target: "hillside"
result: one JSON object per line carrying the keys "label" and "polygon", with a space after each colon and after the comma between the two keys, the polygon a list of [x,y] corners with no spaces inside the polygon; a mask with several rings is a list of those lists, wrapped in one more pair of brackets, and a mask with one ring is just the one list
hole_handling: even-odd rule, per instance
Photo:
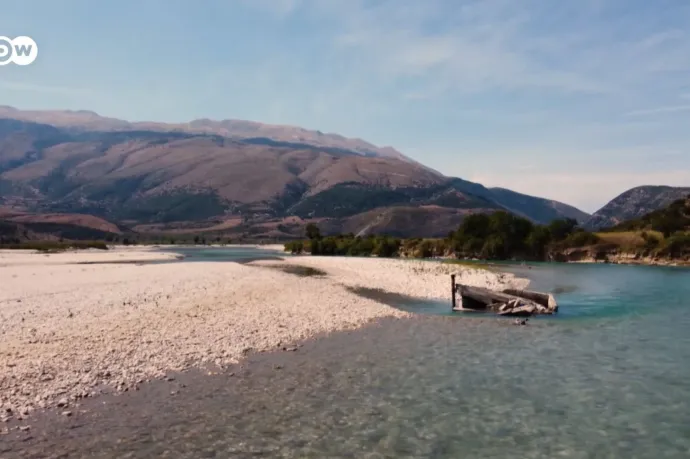
{"label": "hillside", "polygon": [[[227,127],[241,124],[207,121],[174,126],[157,123],[132,123],[99,116],[91,112],[27,112],[0,107],[0,116],[14,116],[0,120],[0,204],[32,213],[90,214],[120,224],[163,231],[213,231],[255,237],[293,237],[299,234],[299,225],[283,223],[286,218],[326,221],[331,227],[359,232],[396,232],[401,224],[406,235],[439,234],[454,225],[467,213],[490,210],[508,210],[542,224],[564,216],[583,221],[588,215],[562,203],[520,194],[504,189],[489,189],[479,184],[445,176],[411,160],[386,147],[381,149],[365,142],[329,134],[296,134],[292,128],[250,124],[233,132]],[[272,137],[250,137],[256,133]],[[209,132],[197,133],[201,126]]]}
{"label": "hillside", "polygon": [[683,231],[690,231],[690,192],[686,197],[675,201],[663,208],[649,213],[639,218],[626,221],[613,227],[607,231],[611,232],[636,231],[655,231],[660,233],[667,237],[676,232]]}
{"label": "hillside", "polygon": [[124,233],[117,225],[99,218],[90,215],[70,214],[31,214],[16,212],[6,208],[0,208],[0,244],[16,243],[28,241],[44,241],[64,239],[69,240],[110,240]]}
{"label": "hillside", "polygon": [[690,194],[690,187],[648,186],[641,186],[629,190],[616,197],[595,213],[585,223],[584,227],[591,230],[596,230],[615,226],[625,221],[637,219],[651,212],[668,206],[673,202]]}
{"label": "hillside", "polygon": [[226,119],[218,121],[207,119],[199,119],[184,123],[132,122],[101,116],[94,112],[85,110],[74,111],[66,110],[24,111],[8,106],[0,106],[0,118],[13,119],[54,126],[67,129],[72,132],[81,132],[98,131],[102,132],[123,131],[180,132],[194,134],[208,134],[237,139],[252,139],[297,145],[307,145],[327,150],[347,152],[367,156],[389,157],[415,163],[414,161],[391,147],[378,147],[361,139],[346,138],[341,135],[306,129],[294,126],[265,124],[251,121]]}
{"label": "hillside", "polygon": [[582,223],[589,219],[590,215],[572,206],[556,201],[546,201],[542,198],[526,195],[502,188],[491,188],[490,190],[493,197],[503,205],[503,207],[516,214],[538,222],[547,223],[555,219],[562,218],[570,218]]}
{"label": "hillside", "polygon": [[686,197],[679,199],[660,209],[647,213],[641,217],[625,221],[595,234],[592,243],[576,245],[560,252],[558,258],[564,260],[604,260],[613,262],[643,264],[690,264],[690,193]]}

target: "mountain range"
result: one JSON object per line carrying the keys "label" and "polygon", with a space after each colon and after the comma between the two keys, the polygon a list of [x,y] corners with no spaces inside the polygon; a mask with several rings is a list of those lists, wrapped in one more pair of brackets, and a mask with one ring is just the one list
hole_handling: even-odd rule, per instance
{"label": "mountain range", "polygon": [[504,209],[543,223],[562,216],[584,221],[589,215],[566,204],[448,177],[407,157],[391,147],[380,148],[362,140],[298,128],[232,120],[198,120],[181,124],[143,122],[133,123],[101,116],[89,111],[26,111],[0,106],[0,204],[13,210],[37,214],[59,213],[92,215],[141,232],[179,231],[214,231],[260,237],[290,237],[307,221],[317,221],[330,230],[404,235],[440,236],[455,228],[467,213]]}
{"label": "mountain range", "polygon": [[[100,232],[105,222],[115,225],[107,231],[132,231],[146,233],[210,233],[249,238],[288,238],[300,235],[307,222],[318,222],[325,233],[386,234],[398,236],[439,237],[456,228],[468,213],[506,210],[541,224],[557,218],[570,218],[593,228],[614,222],[617,216],[604,208],[593,216],[564,203],[522,194],[503,188],[491,188],[459,178],[447,177],[390,147],[378,147],[363,140],[291,126],[272,125],[240,120],[196,120],[186,123],[131,122],[102,116],[90,111],[26,111],[0,105],[0,205],[17,225],[45,224],[56,219],[65,225],[67,216]],[[667,201],[661,198],[657,204],[661,206]]]}

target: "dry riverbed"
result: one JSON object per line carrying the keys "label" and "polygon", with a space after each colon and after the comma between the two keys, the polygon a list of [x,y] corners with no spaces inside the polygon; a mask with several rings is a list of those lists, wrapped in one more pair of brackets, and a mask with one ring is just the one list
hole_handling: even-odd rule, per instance
{"label": "dry riverbed", "polygon": [[[79,415],[79,400],[102,393],[134,390],[150,379],[165,379],[170,373],[192,368],[221,368],[238,362],[249,352],[280,348],[320,333],[357,327],[380,317],[407,318],[408,313],[354,294],[351,287],[362,287],[430,299],[449,299],[449,273],[456,272],[461,283],[488,287],[524,286],[526,282],[508,275],[437,263],[384,259],[296,257],[283,261],[267,260],[247,264],[202,262],[189,263],[133,264],[123,263],[174,259],[177,255],[129,248],[120,248],[106,252],[87,251],[52,254],[0,251],[0,433],[18,420],[25,424],[34,409],[56,409],[66,416]],[[284,271],[285,266],[310,268],[315,275],[300,276]]]}

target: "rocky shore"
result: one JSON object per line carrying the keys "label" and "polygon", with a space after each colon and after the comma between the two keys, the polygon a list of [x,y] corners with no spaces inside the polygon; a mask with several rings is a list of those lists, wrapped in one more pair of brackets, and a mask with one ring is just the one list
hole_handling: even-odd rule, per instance
{"label": "rocky shore", "polygon": [[[121,248],[104,252],[87,251],[50,254],[0,252],[0,394],[0,433],[4,423],[23,422],[18,428],[29,428],[26,422],[35,409],[55,409],[65,416],[77,415],[81,398],[133,390],[149,380],[168,378],[170,373],[192,368],[221,368],[238,362],[250,352],[281,348],[319,333],[354,328],[380,317],[404,318],[410,314],[355,294],[351,287],[373,288],[428,299],[449,299],[449,273],[456,273],[465,284],[495,288],[524,288],[527,282],[509,275],[438,263],[383,259],[299,257],[242,264],[201,262],[148,264],[136,262],[176,259],[176,254]],[[284,267],[310,268],[315,275],[299,276]]]}
{"label": "rocky shore", "polygon": [[604,263],[654,266],[667,266],[686,267],[690,266],[690,259],[684,258],[671,258],[646,255],[636,252],[630,252],[620,251],[616,249],[602,250],[595,247],[585,247],[583,248],[573,248],[556,253],[551,255],[551,261],[571,263]]}

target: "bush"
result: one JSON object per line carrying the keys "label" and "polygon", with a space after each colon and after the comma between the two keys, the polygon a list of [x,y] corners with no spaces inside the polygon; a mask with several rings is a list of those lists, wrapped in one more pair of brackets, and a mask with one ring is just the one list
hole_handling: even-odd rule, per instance
{"label": "bush", "polygon": [[667,256],[673,258],[681,258],[690,256],[690,234],[682,232],[677,232],[673,234],[662,243],[657,253],[658,255]]}
{"label": "bush", "polygon": [[660,238],[652,234],[650,234],[645,231],[641,232],[641,236],[644,241],[644,248],[647,249],[654,249],[660,246],[661,240]]}
{"label": "bush", "polygon": [[287,251],[292,253],[293,254],[299,254],[303,253],[304,249],[304,242],[302,241],[291,241],[285,244],[284,245],[284,251]]}
{"label": "bush", "polygon": [[566,247],[581,247],[594,245],[600,242],[601,239],[596,235],[592,233],[585,231],[581,230],[573,233],[566,237],[562,244]]}

